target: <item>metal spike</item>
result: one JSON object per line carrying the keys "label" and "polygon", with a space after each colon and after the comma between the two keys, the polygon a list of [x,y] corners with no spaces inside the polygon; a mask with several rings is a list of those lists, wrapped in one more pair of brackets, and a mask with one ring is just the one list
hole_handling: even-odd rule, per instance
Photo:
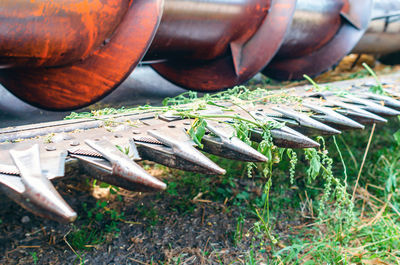
{"label": "metal spike", "polygon": [[286,108],[285,109],[281,108],[274,107],[272,109],[284,115],[297,121],[302,126],[307,127],[313,129],[315,129],[327,134],[340,134],[341,132],[331,127],[313,119],[308,116],[308,115]]}
{"label": "metal spike", "polygon": [[163,144],[172,148],[173,153],[182,158],[198,165],[209,170],[211,174],[224,174],[227,172],[221,168],[194,147],[193,148],[193,144],[188,142],[189,138],[185,131],[174,131],[173,136],[168,135],[168,132],[164,131],[162,133],[158,131],[154,130],[149,130],[148,134],[163,143]]}
{"label": "metal spike", "polygon": [[325,107],[318,106],[310,103],[303,102],[302,105],[316,112],[321,113],[326,115],[322,116],[318,115],[313,115],[312,117],[322,122],[327,122],[349,128],[360,129],[364,129],[364,126],[359,123],[340,114],[329,108]]}
{"label": "metal spike", "polygon": [[390,116],[395,116],[400,115],[400,112],[396,110],[375,103],[369,100],[363,99],[356,97],[353,95],[345,95],[344,97],[352,102],[366,106],[364,107],[360,107],[366,109],[369,111],[379,115]]}
{"label": "metal spike", "polygon": [[138,150],[141,156],[145,160],[153,161],[155,162],[169,167],[191,172],[195,172],[205,174],[214,174],[214,172],[210,172],[210,170],[201,166],[197,164],[177,156],[170,147],[166,146],[161,143],[153,143],[158,141],[152,137],[148,136],[147,139],[154,139],[154,141],[138,141],[137,144]]}
{"label": "metal spike", "polygon": [[285,126],[278,129],[272,129],[271,131],[271,135],[274,140],[274,142],[278,147],[295,148],[315,148],[321,146],[317,142],[298,132],[286,126]]}
{"label": "metal spike", "polygon": [[[304,135],[292,129],[287,126],[280,126],[282,127],[271,129],[270,131],[275,145],[279,147],[292,148],[313,148],[321,146],[316,142]],[[255,118],[265,123],[268,122],[277,122],[273,118],[266,116],[264,113],[256,112],[255,111],[250,114]],[[259,130],[255,130],[251,136],[253,141],[259,142],[262,141],[262,132]]]}
{"label": "metal spike", "polygon": [[131,190],[140,191],[151,191],[166,190],[166,184],[149,174],[142,168],[128,157],[127,155],[123,153],[110,142],[104,139],[97,141],[89,140],[85,140],[85,143],[102,155],[111,165],[104,163],[105,161],[98,158],[88,159],[90,158],[83,159],[79,157],[81,161],[88,163],[96,169],[105,171],[109,174],[103,174],[102,177],[105,182]]}
{"label": "metal spike", "polygon": [[337,100],[332,100],[328,99],[326,102],[327,104],[339,107],[343,109],[339,109],[336,111],[343,113],[344,115],[348,115],[354,117],[358,122],[363,123],[385,123],[388,121],[387,120],[381,117],[370,112],[360,108],[352,104],[350,104]]}
{"label": "metal spike", "polygon": [[391,107],[396,109],[400,109],[400,101],[393,98],[385,95],[381,95],[373,93],[365,92],[367,93],[363,93],[363,97],[364,96],[368,98],[384,102],[385,106]]}
{"label": "metal spike", "polygon": [[19,190],[20,195],[12,197],[15,199],[23,199],[18,201],[22,206],[40,216],[62,222],[72,222],[76,219],[77,215],[64,200],[54,187],[47,177],[43,175],[40,163],[39,146],[36,144],[29,149],[22,151],[11,150],[9,151],[13,161],[20,173],[20,179],[25,191]]}
{"label": "metal spike", "polygon": [[266,162],[269,160],[265,156],[235,136],[234,129],[230,126],[225,124],[207,121],[207,129],[219,137],[217,140],[212,139],[215,137],[203,136],[204,151],[223,157],[237,160],[255,162]]}
{"label": "metal spike", "polygon": [[386,88],[385,87],[384,91],[394,97],[399,98],[400,98],[400,92],[392,89]]}

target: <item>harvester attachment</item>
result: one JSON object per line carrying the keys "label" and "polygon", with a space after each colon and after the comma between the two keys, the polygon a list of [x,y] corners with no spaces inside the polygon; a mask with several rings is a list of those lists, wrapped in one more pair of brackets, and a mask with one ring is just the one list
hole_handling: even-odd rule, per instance
{"label": "harvester attachment", "polygon": [[[133,70],[139,63],[149,64],[164,78],[184,88],[201,91],[215,91],[239,85],[260,72],[275,79],[301,79],[303,74],[316,75],[329,69],[354,48],[368,27],[373,7],[372,0],[245,0],[241,1],[195,0],[111,0],[19,1],[5,0],[0,9],[1,30],[0,43],[0,83],[20,99],[35,106],[50,110],[71,110],[94,103],[115,89]],[[111,184],[135,191],[158,191],[166,189],[166,185],[143,170],[137,162],[141,159],[184,170],[209,174],[225,174],[224,170],[206,156],[203,152],[241,161],[266,162],[268,158],[250,146],[250,141],[263,142],[268,135],[277,147],[308,148],[320,146],[310,136],[340,134],[341,130],[362,129],[368,124],[388,122],[384,117],[400,115],[399,91],[391,77],[383,95],[370,93],[367,85],[348,86],[347,82],[334,84],[345,91],[297,88],[281,92],[263,92],[240,108],[235,102],[224,100],[204,109],[197,109],[189,113],[184,106],[175,106],[171,109],[165,108],[104,117],[108,121],[87,119],[65,121],[0,130],[0,188],[10,197],[27,209],[40,216],[61,221],[73,221],[77,216],[57,192],[50,181],[77,171]],[[373,32],[374,23],[383,17],[386,22],[383,32],[395,24],[396,11],[400,9],[381,0],[376,0],[369,33]],[[244,119],[252,124],[247,139],[236,133],[237,127]],[[296,100],[268,100],[279,97],[283,93]],[[87,9],[77,9],[83,3]],[[383,15],[375,10],[386,10]],[[197,128],[198,121],[204,122]]]}
{"label": "harvester attachment", "polygon": [[[63,222],[73,221],[77,214],[70,208],[57,192],[50,181],[55,178],[67,177],[72,175],[90,177],[131,191],[152,192],[161,191],[167,188],[165,184],[148,173],[137,162],[141,160],[148,160],[173,168],[212,175],[223,175],[226,171],[210,159],[203,152],[235,160],[255,162],[267,162],[268,158],[254,148],[258,142],[265,141],[270,138],[277,147],[296,148],[305,148],[318,147],[318,143],[309,137],[316,135],[330,135],[339,134],[343,130],[361,130],[368,124],[388,121],[380,116],[398,116],[400,101],[390,95],[400,92],[398,85],[399,76],[389,76],[385,78],[388,84],[383,87],[384,94],[373,94],[364,83],[353,86],[352,81],[344,81],[330,84],[331,89],[326,89],[322,86],[319,90],[308,86],[279,91],[256,90],[247,98],[240,98],[243,91],[233,94],[227,93],[222,97],[207,96],[206,99],[199,98],[188,104],[139,109],[109,116],[80,119],[1,129],[0,134],[0,187],[7,195],[28,210],[40,216]],[[242,121],[247,121],[249,133],[245,139],[237,133]]]}

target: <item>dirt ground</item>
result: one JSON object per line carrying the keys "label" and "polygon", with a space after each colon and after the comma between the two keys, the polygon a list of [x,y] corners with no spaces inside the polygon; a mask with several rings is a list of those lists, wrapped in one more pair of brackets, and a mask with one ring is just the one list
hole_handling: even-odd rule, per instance
{"label": "dirt ground", "polygon": [[[98,244],[86,246],[83,250],[73,249],[74,238],[70,237],[71,233],[84,230],[89,228],[93,231],[101,230],[106,231],[110,220],[97,222],[88,218],[84,212],[96,206],[96,200],[92,195],[90,186],[83,181],[75,178],[58,183],[57,188],[68,202],[78,213],[80,217],[74,224],[61,224],[35,217],[5,197],[0,198],[1,205],[0,212],[1,221],[0,228],[0,264],[77,264],[81,262],[88,264],[243,264],[248,254],[251,244],[255,243],[253,234],[249,229],[255,222],[254,218],[248,217],[243,220],[240,233],[241,240],[236,245],[233,239],[237,227],[239,214],[244,210],[242,206],[236,206],[230,203],[219,201],[215,202],[199,197],[187,202],[177,200],[186,199],[166,192],[155,194],[143,194],[121,191],[122,201],[111,199],[113,208],[125,213],[123,219],[117,221],[112,232],[108,232]],[[289,226],[296,226],[305,220],[289,221],[288,212],[283,210],[274,232],[286,236]],[[239,186],[256,194],[260,192],[252,180],[238,180]],[[182,190],[176,190],[178,194],[189,193],[190,185]],[[269,254],[266,250],[264,259],[267,259]],[[96,237],[101,238],[100,234],[96,233]],[[218,178],[204,176],[204,178]]]}

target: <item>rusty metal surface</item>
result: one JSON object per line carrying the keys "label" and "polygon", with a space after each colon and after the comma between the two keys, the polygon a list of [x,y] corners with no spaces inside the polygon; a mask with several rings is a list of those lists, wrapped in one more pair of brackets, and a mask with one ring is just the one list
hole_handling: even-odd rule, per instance
{"label": "rusty metal surface", "polygon": [[[18,127],[0,129],[0,188],[7,195],[26,209],[40,216],[63,222],[70,222],[76,218],[76,214],[64,201],[51,184],[50,180],[57,178],[67,177],[70,172],[86,172],[86,175],[132,191],[159,191],[167,188],[164,183],[148,174],[136,162],[140,160],[147,160],[183,170],[208,174],[224,174],[225,170],[206,157],[202,152],[206,152],[231,159],[256,162],[265,162],[267,158],[237,138],[231,126],[231,118],[210,119],[206,133],[201,142],[205,145],[201,150],[191,139],[187,133],[193,120],[181,118],[172,114],[152,111],[103,116],[96,120],[88,119],[55,122]],[[247,105],[243,108],[221,102],[231,109],[239,117],[259,120],[263,122],[278,121],[286,123],[270,130],[274,144],[281,147],[300,148],[316,147],[320,145],[309,137],[316,134],[340,134],[342,129],[363,129],[364,125],[387,121],[379,115],[394,116],[399,115],[400,75],[382,77],[387,95],[378,95],[368,92],[372,79],[336,82],[329,86],[342,91],[338,94],[330,90],[314,92],[309,86],[295,88],[283,91],[268,92],[268,96],[290,95],[300,99],[295,101],[262,101]],[[262,140],[261,130],[255,129],[252,133],[252,140],[258,142]],[[207,115],[218,114],[218,108],[199,112]],[[116,146],[120,146],[125,153],[118,150]]]}
{"label": "rusty metal surface", "polygon": [[9,68],[0,70],[0,82],[15,95],[26,102],[45,109],[62,110],[74,109],[88,105],[101,99],[115,88],[127,77],[142,58],[150,44],[160,20],[163,0],[134,0],[131,4],[121,22],[117,28],[106,42],[86,58],[74,64],[51,68],[42,67],[36,68]]}
{"label": "rusty metal surface", "polygon": [[284,44],[274,59],[262,72],[268,76],[281,80],[302,79],[304,74],[314,76],[328,70],[337,63],[354,48],[366,30],[370,19],[370,15],[372,7],[372,0],[365,0],[321,1],[299,0],[291,27],[286,35]]}
{"label": "rusty metal surface", "polygon": [[[202,91],[214,91],[240,84],[249,79],[257,73],[268,64],[278,50],[281,44],[292,19],[296,4],[295,0],[272,0],[269,5],[266,5],[268,1],[264,1],[262,8],[253,5],[252,1],[242,1],[244,2],[230,1],[220,3],[234,10],[246,3],[246,8],[245,19],[235,18],[236,23],[242,24],[252,20],[254,13],[261,14],[264,18],[258,26],[257,31],[251,28],[247,30],[240,35],[231,37],[225,34],[217,41],[213,45],[224,52],[220,56],[212,60],[206,60],[208,56],[195,60],[192,58],[186,58],[180,55],[180,51],[175,53],[173,48],[169,55],[173,57],[166,62],[159,63],[151,65],[156,71],[168,80],[185,88]],[[198,44],[189,46],[190,49],[197,48],[197,53],[205,54],[214,53],[207,49],[201,50],[203,41],[201,34],[191,31],[191,36],[196,40]],[[202,29],[197,29],[205,34],[212,34],[209,32],[214,32],[214,27],[210,25],[208,20],[204,20]],[[176,34],[182,34],[186,32],[187,28],[184,24],[179,24],[176,28],[176,32],[171,32],[170,40]],[[206,1],[185,1],[195,6],[203,4]],[[166,35],[169,31],[163,32],[163,24],[162,22],[159,34]],[[190,26],[192,21],[197,24],[195,18],[191,17],[187,22]],[[178,5],[175,0],[170,2]],[[157,46],[167,45],[163,43]],[[166,42],[168,46],[170,42]]]}
{"label": "rusty metal surface", "polygon": [[105,40],[109,38],[121,21],[129,6],[129,0],[104,0],[74,1],[70,0],[64,1],[25,1],[3,0],[1,4],[0,15],[0,68],[35,66],[58,66],[76,62],[89,56],[94,50],[99,49]]}
{"label": "rusty metal surface", "polygon": [[[112,91],[125,79],[147,53],[145,60],[166,79],[185,88],[202,91],[215,91],[241,84],[263,69],[263,73],[276,79],[301,79],[303,74],[316,75],[327,70],[353,49],[367,28],[372,8],[372,0],[243,0],[239,1],[195,0],[81,1],[54,2],[50,1],[5,1],[0,16],[3,28],[12,29],[3,31],[0,40],[0,82],[15,95],[27,103],[46,109],[57,110],[67,110],[86,106],[99,100]],[[399,12],[397,2],[389,4],[383,0],[376,0],[375,11],[390,7],[394,13]],[[385,29],[399,23],[385,21]],[[396,38],[386,38],[385,42],[392,47],[391,41]]]}
{"label": "rusty metal surface", "polygon": [[270,5],[270,0],[227,1],[185,0],[165,0],[163,16],[159,27],[153,42],[146,56],[149,60],[182,58],[202,61],[214,59],[228,53],[230,42],[246,42],[256,31],[266,15]]}

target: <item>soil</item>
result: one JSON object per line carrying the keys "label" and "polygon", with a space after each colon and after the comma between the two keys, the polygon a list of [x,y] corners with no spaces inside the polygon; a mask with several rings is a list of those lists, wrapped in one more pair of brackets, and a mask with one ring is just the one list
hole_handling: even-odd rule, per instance
{"label": "soil", "polygon": [[[93,195],[93,190],[85,181],[74,178],[70,178],[57,183],[57,188],[71,207],[77,211],[80,218],[73,224],[62,224],[36,217],[5,197],[0,197],[1,206],[0,211],[0,264],[80,264],[79,254],[84,264],[244,264],[252,245],[256,244],[254,234],[250,229],[256,220],[250,217],[244,219],[240,242],[236,245],[233,239],[240,214],[243,210],[242,206],[229,205],[229,202],[216,202],[196,198],[188,203],[190,207],[181,211],[179,197],[166,193],[143,194],[125,191],[120,191],[122,202],[114,197],[109,197],[110,207],[124,213],[124,217],[116,223],[115,231],[107,233],[102,238],[99,234],[95,235],[105,241],[88,246],[82,250],[72,249],[73,241],[71,234],[79,230],[96,227],[106,230],[107,225],[101,222],[91,221],[89,225],[85,210],[94,208],[97,200]],[[283,210],[274,234],[284,237],[288,236],[288,228],[301,224],[304,220],[289,221],[288,212]],[[270,246],[266,246],[264,257],[260,256],[258,260],[268,259]],[[245,186],[254,185],[253,180],[245,180]],[[178,193],[187,191],[178,189]],[[82,202],[87,204],[86,209]]]}

